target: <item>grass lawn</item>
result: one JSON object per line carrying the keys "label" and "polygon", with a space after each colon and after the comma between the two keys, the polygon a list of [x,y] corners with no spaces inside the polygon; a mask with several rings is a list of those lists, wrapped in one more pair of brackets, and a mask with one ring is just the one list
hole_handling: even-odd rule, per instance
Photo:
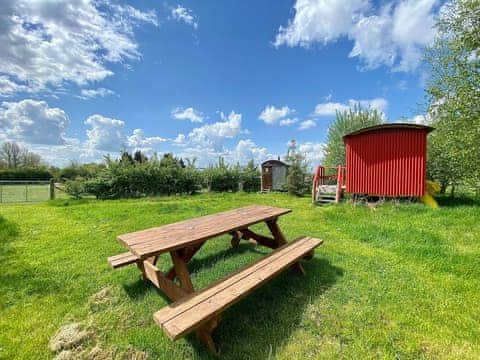
{"label": "grass lawn", "polygon": [[[225,312],[215,336],[224,359],[379,358],[419,359],[424,358],[480,358],[480,204],[452,203],[437,210],[418,205],[401,205],[385,204],[373,211],[363,206],[342,205],[321,207],[312,206],[308,198],[295,199],[283,194],[207,194],[198,196],[116,201],[74,200],[57,200],[49,203],[0,205],[0,358],[50,358],[49,341],[59,328],[70,323],[81,323],[90,334],[78,350],[85,355],[95,346],[99,355],[121,358],[139,358],[146,353],[150,358],[171,359],[211,357],[193,335],[172,344],[154,323],[151,315],[167,303],[154,287],[143,282],[135,266],[112,271],[105,259],[124,250],[114,237],[119,234],[251,204],[264,204],[292,208],[294,212],[281,218],[280,225],[289,239],[302,235],[310,235],[326,240],[310,262],[305,262],[306,277],[287,271]],[[200,288],[265,254],[269,251],[244,242],[238,249],[229,249],[229,236],[208,241],[191,264],[194,286]],[[160,257],[159,267],[164,268],[171,263],[167,257]]]}

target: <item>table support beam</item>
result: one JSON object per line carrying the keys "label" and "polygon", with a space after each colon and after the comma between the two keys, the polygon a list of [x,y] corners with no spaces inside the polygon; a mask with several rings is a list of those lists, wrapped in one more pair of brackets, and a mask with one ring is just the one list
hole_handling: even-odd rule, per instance
{"label": "table support beam", "polygon": [[167,296],[171,301],[176,301],[188,295],[188,292],[183,289],[178,285],[171,280],[166,277],[164,273],[160,271],[157,267],[149,262],[143,262],[144,272],[144,276],[149,280]]}
{"label": "table support beam", "polygon": [[[193,257],[200,249],[204,244],[206,242],[201,242],[200,244],[193,246],[181,250],[177,250],[180,252],[181,259],[186,263],[189,263],[190,261]],[[167,278],[173,280],[177,277],[177,273],[175,267],[174,265],[166,274]]]}
{"label": "table support beam", "polygon": [[238,230],[242,233],[242,238],[245,239],[252,239],[259,244],[273,249],[277,248],[278,246],[275,240],[275,239],[258,234],[252,231],[247,228],[243,229]]}
{"label": "table support beam", "polygon": [[[281,246],[287,243],[287,241],[280,228],[278,225],[278,218],[274,219],[266,222],[269,229],[277,245],[277,247]],[[292,266],[295,270],[299,272],[300,274],[305,275],[306,273],[303,267],[300,262],[295,262]]]}

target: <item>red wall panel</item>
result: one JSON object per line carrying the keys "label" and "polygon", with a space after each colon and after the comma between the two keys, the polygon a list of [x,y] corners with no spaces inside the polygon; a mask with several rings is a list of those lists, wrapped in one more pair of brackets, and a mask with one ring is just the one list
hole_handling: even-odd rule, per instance
{"label": "red wall panel", "polygon": [[423,196],[425,191],[426,165],[426,139],[428,131],[425,129],[389,128],[375,130],[345,137],[346,151],[346,192],[351,193],[393,197],[404,196]]}

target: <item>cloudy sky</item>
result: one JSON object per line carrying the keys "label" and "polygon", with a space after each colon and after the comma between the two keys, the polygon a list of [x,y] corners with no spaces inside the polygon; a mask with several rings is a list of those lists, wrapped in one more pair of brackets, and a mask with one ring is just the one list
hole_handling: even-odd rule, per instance
{"label": "cloudy sky", "polygon": [[443,2],[434,0],[327,0],[183,1],[41,0],[1,0],[0,8],[0,141],[16,141],[39,153],[51,164],[64,165],[71,160],[82,162],[101,160],[104,154],[118,154],[122,149],[161,153],[169,151],[184,157],[197,157],[201,166],[215,160],[221,155],[229,161],[243,163],[252,158],[258,161],[285,154],[287,142],[294,138],[312,163],[320,162],[327,129],[337,110],[347,109],[356,103],[382,111],[387,121],[418,121],[422,111],[424,80],[422,65],[422,49],[436,36],[433,26]]}

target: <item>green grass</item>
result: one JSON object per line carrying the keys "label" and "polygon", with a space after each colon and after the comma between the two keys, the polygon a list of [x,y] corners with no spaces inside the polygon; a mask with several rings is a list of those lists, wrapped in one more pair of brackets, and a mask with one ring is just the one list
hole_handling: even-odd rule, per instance
{"label": "green grass", "polygon": [[49,199],[50,192],[48,183],[44,184],[39,184],[17,185],[0,185],[0,202],[6,203],[13,202],[32,202],[45,201]]}
{"label": "green grass", "polygon": [[[280,224],[289,240],[301,235],[310,235],[326,240],[310,262],[305,262],[306,277],[287,271],[225,312],[215,336],[224,359],[378,358],[401,359],[480,358],[480,207],[477,202],[451,203],[437,210],[414,204],[385,204],[373,211],[363,206],[342,205],[321,207],[312,206],[307,198],[298,199],[282,194],[207,194],[198,196],[135,200],[100,201],[92,200],[59,200],[48,203],[0,205],[0,358],[53,358],[48,346],[49,340],[62,325],[80,321],[91,332],[91,339],[82,345],[85,352],[96,345],[118,357],[128,357],[134,350],[146,352],[152,359],[210,358],[203,346],[191,336],[172,344],[154,323],[151,314],[168,303],[154,287],[143,282],[134,266],[116,270],[109,269],[106,258],[125,250],[115,239],[116,235],[250,204],[264,204],[292,208],[294,212],[283,217]],[[207,242],[190,266],[195,287],[200,288],[269,252],[265,249],[245,243],[237,249],[229,249],[229,237],[222,237]],[[111,295],[99,304],[91,296],[109,286]],[[171,263],[166,256],[160,258],[159,266],[164,269]],[[255,230],[265,231],[260,225]]]}

